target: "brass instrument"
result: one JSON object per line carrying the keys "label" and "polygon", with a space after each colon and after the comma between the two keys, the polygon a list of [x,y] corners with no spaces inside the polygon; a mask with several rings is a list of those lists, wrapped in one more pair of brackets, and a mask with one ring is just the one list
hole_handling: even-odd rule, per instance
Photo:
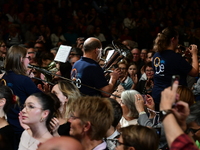
{"label": "brass instrument", "polygon": [[110,57],[108,61],[105,62],[105,66],[103,68],[104,72],[107,73],[112,72],[112,69],[113,67],[116,68],[118,62],[122,60],[122,59],[126,59],[128,62],[132,59],[132,55],[130,50],[124,45],[118,41],[112,41],[112,43],[113,47],[108,47],[111,49],[111,48],[115,51],[114,52],[111,57]]}

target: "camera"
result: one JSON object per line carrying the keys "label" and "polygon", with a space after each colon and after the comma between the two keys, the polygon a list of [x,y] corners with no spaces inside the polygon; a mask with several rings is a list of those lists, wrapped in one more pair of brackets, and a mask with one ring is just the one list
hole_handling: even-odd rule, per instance
{"label": "camera", "polygon": [[147,95],[143,94],[142,95],[144,102],[145,104],[147,100]]}
{"label": "camera", "polygon": [[161,127],[153,127],[153,128],[160,139],[161,135]]}

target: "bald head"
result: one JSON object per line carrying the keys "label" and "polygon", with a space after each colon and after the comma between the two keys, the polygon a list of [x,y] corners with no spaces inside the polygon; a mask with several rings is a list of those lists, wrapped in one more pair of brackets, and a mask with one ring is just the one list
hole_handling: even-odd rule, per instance
{"label": "bald head", "polygon": [[89,37],[91,38],[86,39],[83,45],[83,51],[86,52],[86,53],[96,49],[96,48],[100,48],[98,49],[102,48],[102,45],[99,39],[93,37]]}
{"label": "bald head", "polygon": [[42,144],[41,144],[37,150],[83,150],[83,148],[80,142],[75,139],[71,137],[63,136],[59,137],[54,137],[48,140]]}

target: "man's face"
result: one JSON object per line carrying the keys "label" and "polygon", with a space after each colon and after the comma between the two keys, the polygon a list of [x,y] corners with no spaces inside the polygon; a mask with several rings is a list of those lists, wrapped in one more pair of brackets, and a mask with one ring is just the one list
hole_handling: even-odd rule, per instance
{"label": "man's face", "polygon": [[192,123],[188,124],[188,127],[190,131],[189,134],[192,138],[193,137],[194,140],[196,140],[200,141],[200,125],[199,125],[195,122],[190,122]]}
{"label": "man's face", "polygon": [[135,48],[131,51],[131,52],[133,56],[133,62],[138,62],[140,58],[140,53],[139,49]]}

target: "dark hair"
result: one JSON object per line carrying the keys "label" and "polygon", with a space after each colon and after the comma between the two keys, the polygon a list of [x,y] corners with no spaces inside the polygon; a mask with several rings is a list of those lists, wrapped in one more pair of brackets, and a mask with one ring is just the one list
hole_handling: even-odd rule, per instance
{"label": "dark hair", "polygon": [[6,100],[6,102],[4,106],[3,110],[6,114],[8,112],[12,104],[13,98],[13,93],[11,89],[7,86],[3,85],[0,84],[0,99],[3,98],[7,99]]}
{"label": "dark hair", "polygon": [[114,111],[114,119],[112,123],[112,125],[115,129],[116,128],[119,122],[122,117],[122,110],[121,106],[115,99],[109,98],[110,101],[113,107]]}
{"label": "dark hair", "polygon": [[[71,55],[75,55],[83,56],[83,51],[79,48],[73,47],[70,52],[70,56]],[[71,53],[72,51],[74,53],[72,54]]]}
{"label": "dark hair", "polygon": [[178,30],[174,30],[176,29],[172,27],[167,27],[169,28],[165,28],[160,34],[159,32],[154,42],[153,50],[157,52],[162,52],[166,50],[166,49],[170,44],[172,38],[177,38],[178,34],[179,35],[177,31]]}
{"label": "dark hair", "polygon": [[147,67],[152,67],[153,69],[152,62],[148,62],[144,64],[144,71],[145,71]]}
{"label": "dark hair", "polygon": [[5,65],[5,69],[6,71],[10,71],[11,70],[17,74],[26,75],[26,69],[22,62],[21,61],[22,58],[26,57],[27,51],[26,49],[20,46],[18,46],[14,45],[16,46],[11,46],[8,51],[6,57]]}
{"label": "dark hair", "polygon": [[200,102],[198,101],[190,107],[190,113],[186,120],[187,124],[192,123],[190,122],[194,122],[198,124],[199,126],[200,124],[200,108],[199,110],[200,106]]}
{"label": "dark hair", "polygon": [[139,125],[131,125],[120,129],[122,138],[123,140],[124,145],[125,143],[125,148],[129,147],[133,147],[137,150],[157,150],[159,142],[158,137],[154,129]]}
{"label": "dark hair", "polygon": [[92,38],[94,37],[90,38],[86,39],[86,40],[83,45],[83,48],[84,52],[89,52],[97,48],[101,48],[102,46],[101,42],[96,38]]}
{"label": "dark hair", "polygon": [[50,124],[51,119],[55,116],[61,115],[59,114],[59,110],[60,104],[59,102],[58,104],[59,100],[55,94],[51,93],[46,93],[48,94],[42,92],[36,93],[35,93],[30,96],[34,96],[38,98],[39,102],[41,105],[43,110],[49,110],[49,114],[46,121],[46,125],[49,131],[51,131]]}

